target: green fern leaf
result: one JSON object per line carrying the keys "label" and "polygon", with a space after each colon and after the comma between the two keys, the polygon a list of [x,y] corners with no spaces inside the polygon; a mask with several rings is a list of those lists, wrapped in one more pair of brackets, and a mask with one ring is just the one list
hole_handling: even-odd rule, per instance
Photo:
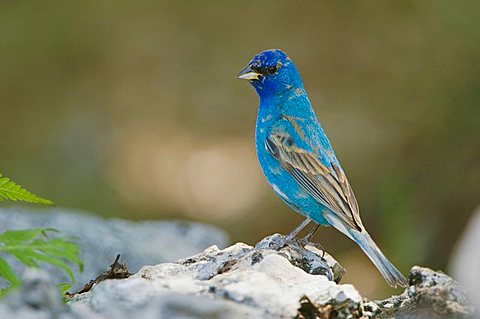
{"label": "green fern leaf", "polygon": [[0,276],[1,276],[10,283],[11,287],[16,287],[20,285],[20,280],[15,273],[11,267],[7,262],[6,260],[1,257],[0,258]]}
{"label": "green fern leaf", "polygon": [[[64,296],[64,301],[66,302],[65,296],[68,291],[70,290],[72,286],[71,283],[62,282],[57,284],[57,287],[60,293],[60,295]],[[0,297],[1,299],[1,295]]]}
{"label": "green fern leaf", "polygon": [[[38,267],[38,263],[47,263],[63,270],[68,276],[73,283],[74,279],[72,269],[68,263],[72,263],[78,266],[82,272],[83,264],[79,257],[79,248],[77,244],[72,242],[72,238],[52,237],[51,239],[48,235],[53,232],[57,232],[56,230],[48,228],[34,228],[36,229],[18,230],[11,230],[0,234],[0,252],[11,254],[23,264],[29,267]],[[12,269],[4,259],[0,256],[0,276],[5,278],[8,282],[10,286],[5,290],[0,290],[0,298],[7,293],[9,288],[10,289],[20,285],[20,281]]]}
{"label": "green fern leaf", "polygon": [[55,205],[52,201],[38,196],[30,192],[6,177],[2,177],[2,174],[0,174],[0,201],[4,200],[21,201],[32,203],[36,203],[48,205]]}

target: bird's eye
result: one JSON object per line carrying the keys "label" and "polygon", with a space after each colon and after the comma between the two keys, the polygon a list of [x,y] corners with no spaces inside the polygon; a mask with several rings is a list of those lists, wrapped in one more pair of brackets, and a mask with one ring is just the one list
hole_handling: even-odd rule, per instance
{"label": "bird's eye", "polygon": [[277,71],[277,67],[275,66],[269,66],[267,70],[268,74],[273,74]]}

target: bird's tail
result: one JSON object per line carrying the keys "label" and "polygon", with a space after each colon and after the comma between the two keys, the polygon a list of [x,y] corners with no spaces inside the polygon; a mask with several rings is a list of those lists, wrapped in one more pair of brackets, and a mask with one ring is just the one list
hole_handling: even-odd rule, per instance
{"label": "bird's tail", "polygon": [[370,236],[365,230],[359,231],[350,227],[346,227],[344,223],[336,216],[332,214],[324,214],[324,216],[330,224],[350,238],[355,241],[374,264],[390,286],[396,288],[397,286],[407,287],[408,283],[406,279],[399,271],[387,258],[382,252]]}
{"label": "bird's tail", "polygon": [[382,252],[370,236],[365,230],[361,232],[353,229],[350,233],[354,240],[356,242],[378,269],[389,285],[395,288],[398,286],[405,287],[409,285],[406,279],[399,271],[387,258]]}

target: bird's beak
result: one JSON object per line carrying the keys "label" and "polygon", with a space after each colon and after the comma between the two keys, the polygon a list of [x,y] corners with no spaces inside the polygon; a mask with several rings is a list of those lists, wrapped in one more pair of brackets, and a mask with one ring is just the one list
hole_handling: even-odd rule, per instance
{"label": "bird's beak", "polygon": [[238,73],[237,77],[238,79],[253,80],[258,80],[261,75],[253,70],[249,64],[247,67],[246,67]]}

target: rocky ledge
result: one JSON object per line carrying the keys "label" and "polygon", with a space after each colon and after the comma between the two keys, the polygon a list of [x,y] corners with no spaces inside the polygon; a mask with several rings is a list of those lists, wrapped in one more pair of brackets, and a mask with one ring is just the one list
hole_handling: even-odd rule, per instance
{"label": "rocky ledge", "polygon": [[[264,239],[254,247],[239,243],[221,250],[212,245],[200,254],[173,262],[143,267],[138,272],[123,279],[100,280],[83,292],[70,295],[67,306],[61,301],[54,286],[48,283],[48,276],[37,272],[27,272],[23,289],[12,294],[0,304],[0,318],[92,318],[105,319],[130,318],[309,318],[474,318],[474,309],[461,286],[445,274],[417,266],[412,268],[409,275],[410,286],[400,295],[381,301],[365,301],[353,285],[339,283],[345,271],[332,257],[311,246],[304,246],[292,241],[280,248],[285,237],[276,234]],[[124,265],[116,264],[112,268],[124,269]]]}
{"label": "rocky ledge", "polygon": [[[0,208],[0,233],[8,229],[53,228],[61,231],[62,235],[72,237],[78,242],[80,249],[80,257],[84,264],[84,271],[80,272],[75,266],[73,270],[76,281],[72,288],[78,290],[84,284],[104,270],[113,260],[118,253],[128,261],[128,269],[132,272],[136,272],[144,265],[170,262],[193,255],[212,245],[216,245],[223,248],[227,246],[228,236],[224,231],[212,226],[195,222],[181,221],[132,221],[115,218],[106,219],[87,213],[62,208],[28,209],[17,207],[10,208]],[[41,267],[48,272],[54,282],[66,282],[70,280],[61,269],[45,265]],[[17,273],[22,273],[26,268],[11,256],[7,255],[2,255],[13,267]],[[0,289],[3,283],[0,277]]]}

